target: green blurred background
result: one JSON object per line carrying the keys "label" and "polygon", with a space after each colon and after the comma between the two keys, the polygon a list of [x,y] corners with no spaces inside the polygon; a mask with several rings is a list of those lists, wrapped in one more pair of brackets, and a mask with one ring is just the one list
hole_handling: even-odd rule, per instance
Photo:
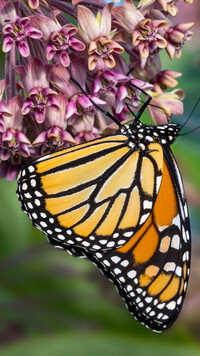
{"label": "green blurred background", "polygon": [[[64,252],[50,247],[42,233],[33,228],[29,220],[21,210],[15,193],[16,183],[8,183],[4,180],[0,180],[0,356],[27,356],[61,356],[69,354],[78,355],[135,355],[168,355],[173,356],[200,355],[200,175],[200,145],[199,141],[200,130],[179,138],[172,147],[178,161],[185,184],[190,210],[193,243],[191,276],[187,295],[182,312],[174,326],[168,331],[162,334],[155,334],[141,325],[129,314],[114,287],[90,262],[73,258]],[[197,22],[194,38],[184,46],[182,58],[171,62],[163,52],[163,69],[170,69],[182,72],[183,76],[179,80],[179,87],[185,90],[185,111],[182,118],[175,118],[173,122],[183,122],[187,118],[200,94],[200,76],[199,25],[200,9],[199,4],[187,5],[180,1],[183,6],[180,10],[176,22]],[[199,106],[185,128],[185,132],[200,124],[199,111]],[[3,68],[3,59],[0,66]]]}

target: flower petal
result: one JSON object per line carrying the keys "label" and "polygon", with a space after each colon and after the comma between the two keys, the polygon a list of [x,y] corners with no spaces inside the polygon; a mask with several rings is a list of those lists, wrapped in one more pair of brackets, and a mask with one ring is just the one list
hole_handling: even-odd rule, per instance
{"label": "flower petal", "polygon": [[2,49],[4,53],[6,53],[10,51],[12,47],[14,42],[12,38],[9,36],[5,36],[4,40],[3,41],[3,47]]}
{"label": "flower petal", "polygon": [[91,107],[92,105],[92,104],[88,97],[84,95],[80,95],[77,100],[77,104],[79,104],[82,108],[87,109]]}
{"label": "flower petal", "polygon": [[91,54],[93,55],[89,55],[88,58],[88,69],[92,71],[93,70],[94,70],[97,64],[98,60],[98,58],[96,54]]}
{"label": "flower petal", "polygon": [[38,39],[42,38],[43,35],[42,32],[35,28],[31,26],[27,26],[26,28],[26,32],[27,36],[34,39]]}
{"label": "flower petal", "polygon": [[78,31],[78,28],[74,25],[69,23],[69,24],[64,25],[60,31],[60,33],[64,36],[70,36],[70,37],[75,35]]}
{"label": "flower petal", "polygon": [[10,125],[9,127],[14,129],[21,130],[22,128],[23,119],[21,109],[22,111],[22,106],[23,100],[22,96],[18,95],[16,96],[11,98],[8,103],[8,108],[11,113],[12,111],[12,115],[9,121],[8,121],[6,117],[5,119],[7,127]]}
{"label": "flower petal", "polygon": [[143,43],[139,43],[138,48],[138,49],[140,53],[141,57],[145,59],[148,58],[149,54],[149,48],[147,44],[142,42]]}
{"label": "flower petal", "polygon": [[45,118],[45,114],[46,112],[45,108],[43,109],[37,109],[36,107],[35,112],[35,117],[36,121],[40,124],[44,122]]}
{"label": "flower petal", "polygon": [[100,105],[106,105],[107,103],[107,102],[97,97],[92,95],[88,95],[90,99],[91,98],[94,102],[95,104]]}
{"label": "flower petal", "polygon": [[88,38],[88,42],[99,37],[100,33],[100,31],[98,23],[93,13],[87,8],[81,5],[78,5],[78,11],[77,15],[79,23],[80,26],[82,31],[86,34]]}
{"label": "flower petal", "polygon": [[155,45],[160,48],[165,48],[167,46],[167,42],[161,35],[157,34],[156,37],[155,41]]}
{"label": "flower petal", "polygon": [[76,142],[74,138],[72,136],[68,131],[62,131],[62,136],[63,140],[70,143],[71,144],[75,144]]}
{"label": "flower petal", "polygon": [[39,0],[28,0],[28,3],[30,7],[31,8],[35,10],[36,9],[39,7]]}
{"label": "flower petal", "polygon": [[30,99],[26,99],[24,102],[24,103],[22,107],[22,113],[23,115],[27,115],[31,110],[34,106],[33,101]]}
{"label": "flower petal", "polygon": [[82,51],[86,48],[85,47],[84,43],[75,38],[70,38],[69,41],[69,47],[73,49],[74,50],[78,51]]}
{"label": "flower petal", "polygon": [[27,157],[31,156],[30,155],[30,152],[28,146],[25,144],[20,144],[19,148],[19,152],[20,152],[22,156]]}
{"label": "flower petal", "polygon": [[114,5],[114,3],[109,3],[104,7],[101,19],[101,35],[106,36],[108,36],[110,34],[111,30],[111,11]]}
{"label": "flower petal", "polygon": [[70,101],[68,105],[67,104],[66,115],[66,119],[70,118],[72,115],[77,114],[76,103],[74,101]]}
{"label": "flower petal", "polygon": [[108,68],[112,68],[115,67],[115,60],[112,54],[111,54],[106,58],[105,57],[104,61],[106,65]]}
{"label": "flower petal", "polygon": [[33,58],[32,58],[28,65],[28,75],[32,83],[32,86],[30,87],[48,87],[48,82],[46,76],[46,72],[45,67],[43,63],[39,58],[35,57]]}
{"label": "flower petal", "polygon": [[71,97],[74,93],[74,85],[71,84],[69,80],[70,79],[70,75],[69,71],[60,64],[56,64],[58,65],[54,65],[50,73],[50,79],[54,86],[59,90],[64,92],[67,96],[67,97]]}
{"label": "flower petal", "polygon": [[64,67],[68,67],[70,64],[70,59],[68,53],[66,51],[62,51],[59,53],[57,53],[57,57],[59,61]]}
{"label": "flower petal", "polygon": [[47,44],[46,51],[46,59],[50,61],[54,56],[54,55],[57,50],[57,49],[53,44],[49,44],[48,46]]}
{"label": "flower petal", "polygon": [[19,52],[23,57],[28,57],[30,53],[29,47],[26,41],[27,40],[23,40],[19,41],[16,41],[16,45]]}
{"label": "flower petal", "polygon": [[122,85],[120,85],[117,92],[117,96],[120,101],[125,99],[128,95],[128,92],[126,86]]}
{"label": "flower petal", "polygon": [[43,131],[45,132],[40,133],[34,141],[33,144],[35,146],[40,145],[47,142],[47,131]]}
{"label": "flower petal", "polygon": [[45,122],[47,127],[57,126],[64,130],[65,128],[66,130],[66,123],[65,116],[66,112],[67,100],[66,96],[62,93],[59,93],[56,98],[57,103],[59,106],[59,111],[52,110],[51,106],[47,108],[46,115],[46,120]]}
{"label": "flower petal", "polygon": [[21,132],[17,132],[16,135],[16,137],[19,143],[22,143],[27,145],[31,145],[31,143],[25,134]]}
{"label": "flower petal", "polygon": [[112,13],[117,20],[127,33],[132,34],[136,26],[140,21],[144,19],[143,15],[141,14],[139,10],[133,9],[134,10],[127,9],[121,6],[116,6],[112,9]]}

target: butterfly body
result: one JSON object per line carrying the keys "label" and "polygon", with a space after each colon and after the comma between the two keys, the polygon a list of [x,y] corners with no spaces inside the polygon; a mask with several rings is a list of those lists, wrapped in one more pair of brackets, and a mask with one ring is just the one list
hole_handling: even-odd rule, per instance
{"label": "butterfly body", "polygon": [[75,256],[88,258],[93,262],[114,282],[132,314],[142,323],[156,331],[162,331],[170,326],[176,319],[182,306],[188,282],[190,258],[190,227],[185,196],[181,178],[175,159],[169,146],[179,135],[180,125],[147,126],[137,119],[132,125],[123,125],[115,135],[101,138],[41,157],[25,166],[18,179],[18,195],[23,209],[29,216],[35,226],[44,232],[51,244],[66,250]]}

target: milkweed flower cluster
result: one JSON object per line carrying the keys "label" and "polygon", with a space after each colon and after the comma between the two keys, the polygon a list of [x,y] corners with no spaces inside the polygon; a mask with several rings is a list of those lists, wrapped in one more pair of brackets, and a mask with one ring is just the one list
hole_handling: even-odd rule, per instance
{"label": "milkweed flower cluster", "polygon": [[[177,1],[165,0],[144,0],[138,1],[124,0],[122,7],[112,3],[108,4],[101,0],[70,0],[66,2],[61,0],[15,0],[0,0],[0,31],[2,47],[1,51],[5,53],[5,76],[0,82],[0,178],[7,176],[7,182],[16,179],[18,172],[26,162],[46,153],[96,138],[115,129],[108,119],[96,106],[97,105],[109,112],[120,122],[130,118],[129,106],[133,114],[137,112],[144,98],[141,90],[148,92],[152,97],[152,106],[148,106],[148,113],[154,123],[163,124],[168,122],[173,114],[181,115],[183,111],[182,99],[184,95],[182,89],[174,89],[178,84],[177,79],[182,73],[162,69],[160,54],[164,50],[171,60],[175,57],[180,58],[183,44],[191,38],[193,23],[175,23],[175,19],[171,20],[177,13]],[[82,89],[72,81],[71,76],[79,83]],[[192,0],[185,0],[185,3],[192,3]]]}

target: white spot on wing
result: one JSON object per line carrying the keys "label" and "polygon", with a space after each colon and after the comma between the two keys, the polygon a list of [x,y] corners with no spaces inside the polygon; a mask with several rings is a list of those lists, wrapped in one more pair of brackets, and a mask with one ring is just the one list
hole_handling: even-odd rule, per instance
{"label": "white spot on wing", "polygon": [[125,237],[131,237],[133,234],[133,232],[127,232],[123,234]]}
{"label": "white spot on wing", "polygon": [[145,200],[143,203],[143,208],[146,209],[151,209],[152,207],[152,201]]}
{"label": "white spot on wing", "polygon": [[188,217],[188,211],[187,204],[185,202],[184,208],[185,216]]}
{"label": "white spot on wing", "polygon": [[158,193],[162,179],[162,176],[157,176],[156,181],[156,193]]}
{"label": "white spot on wing", "polygon": [[121,259],[121,258],[117,256],[113,256],[112,258],[111,256],[111,260],[115,263],[118,263]]}
{"label": "white spot on wing", "polygon": [[129,263],[129,261],[127,260],[125,260],[121,262],[121,264],[123,267],[127,267]]}
{"label": "white spot on wing", "polygon": [[29,166],[28,169],[30,173],[34,172],[34,170],[35,170],[33,166]]}
{"label": "white spot on wing", "polygon": [[175,309],[176,305],[175,301],[172,301],[165,306],[170,310],[171,310]]}
{"label": "white spot on wing", "polygon": [[132,270],[128,272],[127,275],[129,278],[134,278],[136,275],[137,274],[135,270]]}
{"label": "white spot on wing", "polygon": [[174,235],[172,239],[171,247],[172,247],[178,250],[180,247],[180,239],[179,235]]}
{"label": "white spot on wing", "polygon": [[49,158],[49,155],[44,155],[46,156],[43,156],[37,159],[37,162],[40,162]]}
{"label": "white spot on wing", "polygon": [[176,225],[180,230],[181,228],[180,216],[178,215],[173,219],[172,224]]}
{"label": "white spot on wing", "polygon": [[175,271],[176,265],[174,262],[169,262],[164,265],[164,270],[168,272],[173,271]]}
{"label": "white spot on wing", "polygon": [[175,271],[178,277],[179,275],[179,278],[182,274],[182,268],[179,266],[177,266],[176,271]]}
{"label": "white spot on wing", "polygon": [[142,215],[141,219],[140,220],[140,224],[142,224],[146,221],[149,216],[149,213],[147,214]]}

